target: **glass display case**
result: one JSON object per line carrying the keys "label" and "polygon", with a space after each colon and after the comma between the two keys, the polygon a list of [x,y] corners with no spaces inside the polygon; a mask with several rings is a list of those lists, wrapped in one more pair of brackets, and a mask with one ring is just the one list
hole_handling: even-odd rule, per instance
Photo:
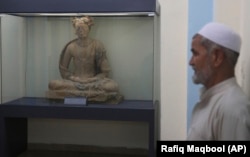
{"label": "glass display case", "polygon": [[154,100],[157,96],[159,74],[157,71],[159,62],[157,54],[159,42],[157,33],[158,29],[158,12],[155,10],[148,12],[117,12],[113,11],[105,12],[69,13],[17,13],[10,9],[9,14],[3,13],[1,16],[1,102],[5,102],[22,97],[45,97],[48,90],[48,85],[51,80],[60,79],[62,78],[60,74],[59,65],[60,56],[65,45],[76,37],[72,23],[72,17],[92,16],[94,20],[94,24],[91,29],[90,37],[101,41],[106,49],[106,53],[111,69],[110,78],[116,81],[119,86],[119,90],[125,100]]}
{"label": "glass display case", "polygon": [[[0,53],[1,57],[0,72],[0,99],[1,103],[0,114],[0,156],[3,154],[9,157],[20,153],[27,148],[27,118],[54,118],[104,120],[121,121],[130,121],[145,122],[149,124],[149,130],[139,134],[143,135],[148,133],[149,138],[148,142],[149,156],[153,157],[156,140],[156,125],[158,121],[155,105],[159,103],[160,93],[160,57],[159,48],[160,44],[159,13],[159,3],[155,0],[86,0],[82,1],[40,0],[25,0],[21,1],[15,0],[0,1]],[[119,87],[119,93],[123,98],[117,105],[91,104],[80,113],[78,106],[64,106],[63,104],[49,101],[50,82],[54,80],[59,80],[63,79],[60,69],[61,57],[66,46],[73,40],[78,38],[75,27],[72,23],[72,18],[87,17],[93,18],[93,25],[90,30],[89,37],[98,40],[104,48],[110,69],[109,78],[115,81]],[[43,128],[35,123],[38,121],[29,120],[29,132],[35,134],[28,140],[32,142],[32,137],[36,137],[37,127],[40,132]],[[15,141],[12,137],[19,137],[18,145],[10,153],[5,150],[10,150],[8,142]],[[74,60],[69,63],[69,69],[74,68],[75,64]],[[87,137],[82,130],[80,141]],[[6,118],[20,117],[10,122]],[[92,131],[95,136],[100,136],[99,131]],[[124,137],[129,136],[131,134],[122,132]],[[15,133],[14,130],[20,130]],[[5,128],[8,124],[9,128]]]}

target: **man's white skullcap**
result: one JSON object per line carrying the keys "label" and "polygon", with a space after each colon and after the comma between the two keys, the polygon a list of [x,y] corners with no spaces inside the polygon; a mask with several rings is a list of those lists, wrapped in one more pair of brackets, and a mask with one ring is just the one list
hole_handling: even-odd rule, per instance
{"label": "man's white skullcap", "polygon": [[207,24],[197,33],[208,39],[214,42],[219,45],[232,50],[239,53],[240,52],[241,44],[241,38],[234,30],[227,26],[223,24],[214,22],[212,22]]}

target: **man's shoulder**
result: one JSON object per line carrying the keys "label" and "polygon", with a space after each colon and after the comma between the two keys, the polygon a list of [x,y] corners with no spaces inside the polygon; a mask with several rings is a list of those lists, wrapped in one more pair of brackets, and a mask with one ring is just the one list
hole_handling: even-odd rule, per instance
{"label": "man's shoulder", "polygon": [[224,92],[221,98],[220,103],[220,110],[223,111],[223,114],[230,114],[239,116],[243,113],[245,113],[250,114],[250,102],[248,98],[245,93],[244,93],[240,87],[235,86],[231,88]]}

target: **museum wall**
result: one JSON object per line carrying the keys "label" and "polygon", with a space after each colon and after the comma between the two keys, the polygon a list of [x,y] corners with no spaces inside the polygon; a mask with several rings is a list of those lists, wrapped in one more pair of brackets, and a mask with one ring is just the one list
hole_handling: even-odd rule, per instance
{"label": "museum wall", "polygon": [[242,11],[240,11],[242,19],[241,24],[241,32],[243,39],[242,48],[240,60],[240,67],[238,71],[241,71],[240,75],[237,77],[240,78],[240,76],[242,81],[241,85],[243,89],[247,94],[250,99],[250,69],[250,60],[249,62],[250,56],[250,44],[249,46],[250,40],[250,35],[249,37],[250,32],[249,28],[250,24],[250,11],[249,7],[250,5],[250,1],[246,0],[243,0],[241,6]]}
{"label": "museum wall", "polygon": [[[237,63],[236,70],[236,76],[237,80],[243,89],[249,97],[250,99],[250,71],[249,73],[250,65],[250,53],[249,55],[250,48],[249,44],[250,40],[249,34],[250,34],[249,28],[250,22],[250,9],[249,11],[250,2],[247,0],[238,0],[240,1],[234,0],[229,1],[223,0],[221,0],[216,2],[215,11],[215,20],[218,21],[223,22],[231,26],[232,27],[241,34],[242,38],[242,46],[238,64]],[[230,16],[227,14],[224,13],[230,13]]]}
{"label": "museum wall", "polygon": [[161,83],[160,116],[160,140],[181,140],[185,139],[186,135],[187,99],[187,48],[188,14],[188,1],[183,0],[179,1],[169,0],[160,0],[161,8],[161,62]]}

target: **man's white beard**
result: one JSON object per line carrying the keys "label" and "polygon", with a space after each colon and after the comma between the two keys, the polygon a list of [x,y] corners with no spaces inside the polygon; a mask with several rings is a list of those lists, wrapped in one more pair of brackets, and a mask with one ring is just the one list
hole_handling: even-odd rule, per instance
{"label": "man's white beard", "polygon": [[204,84],[202,85],[206,84],[206,83],[210,78],[211,77],[213,72],[209,63],[208,63],[207,67],[201,71],[199,71],[195,72],[193,76],[192,77],[194,83],[197,84]]}

